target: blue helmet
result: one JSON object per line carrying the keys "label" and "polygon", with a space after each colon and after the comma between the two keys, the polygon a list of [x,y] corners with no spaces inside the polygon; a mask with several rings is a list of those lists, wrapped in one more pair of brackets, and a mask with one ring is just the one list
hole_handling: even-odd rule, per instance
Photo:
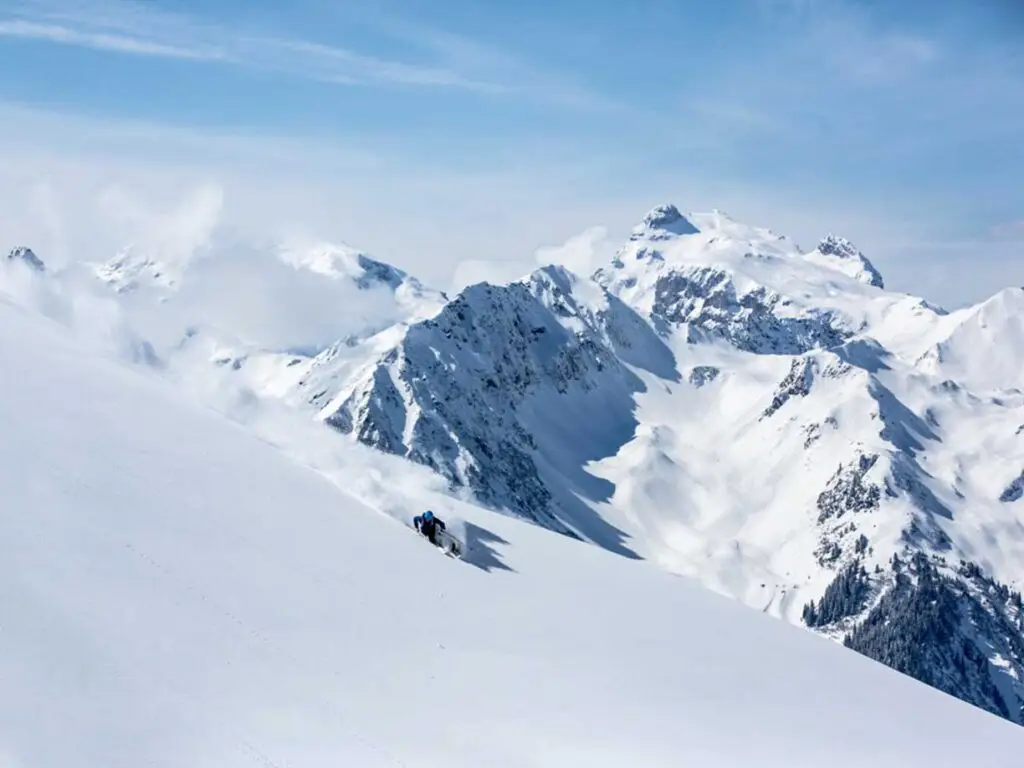
{"label": "blue helmet", "polygon": [[423,515],[423,519],[425,520],[429,520],[433,519],[434,516],[432,511],[428,510]]}

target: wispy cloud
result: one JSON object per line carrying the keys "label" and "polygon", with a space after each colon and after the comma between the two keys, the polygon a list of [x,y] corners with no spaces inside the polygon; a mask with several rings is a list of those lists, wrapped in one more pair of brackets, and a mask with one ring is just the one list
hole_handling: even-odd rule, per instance
{"label": "wispy cloud", "polygon": [[50,263],[61,264],[74,260],[106,260],[128,242],[143,240],[147,231],[184,229],[167,215],[168,228],[154,227],[147,211],[177,210],[178,200],[212,184],[225,193],[220,226],[248,240],[263,241],[291,235],[350,242],[442,289],[449,287],[456,265],[471,258],[526,264],[514,278],[536,266],[530,255],[543,243],[559,242],[597,221],[637,218],[647,205],[647,201],[609,201],[579,189],[579,169],[565,167],[573,161],[536,157],[518,158],[513,164],[497,158],[462,169],[450,168],[418,153],[401,152],[370,137],[297,138],[110,119],[0,105],[0,249],[26,243]]}
{"label": "wispy cloud", "polygon": [[[377,58],[343,47],[326,45],[299,39],[286,39],[247,33],[208,24],[187,16],[168,14],[132,3],[102,3],[93,8],[87,5],[32,4],[21,11],[22,17],[0,21],[0,35],[134,55],[217,62],[254,69],[281,71],[314,80],[344,85],[383,84],[456,87],[484,90],[488,87],[458,73],[423,64]],[[25,18],[28,13],[39,14],[34,18]]]}
{"label": "wispy cloud", "polygon": [[501,92],[567,108],[596,112],[617,112],[623,109],[621,102],[551,71],[539,71],[536,67],[509,51],[477,39],[438,28],[421,20],[414,22],[383,11],[379,7],[361,5],[357,7],[332,7],[339,18],[353,17],[395,40],[428,53],[446,68],[458,72],[475,72],[474,83],[485,81],[491,86],[498,85]]}
{"label": "wispy cloud", "polygon": [[18,38],[85,47],[97,50],[158,57],[197,60],[221,60],[227,58],[220,51],[190,47],[123,35],[118,33],[75,29],[51,23],[42,23],[15,19],[0,22],[0,37]]}
{"label": "wispy cloud", "polygon": [[393,20],[382,31],[396,41],[416,40],[410,50],[420,49],[420,58],[383,58],[340,44],[271,35],[241,25],[215,24],[202,18],[169,12],[131,0],[26,0],[8,11],[7,19],[0,17],[0,37],[17,38],[130,55],[209,62],[256,70],[281,72],[314,81],[340,85],[365,85],[455,89],[489,95],[521,96],[573,108],[608,108],[609,102],[583,88],[543,73],[528,70],[509,55],[454,35]]}
{"label": "wispy cloud", "polygon": [[251,66],[262,66],[306,76],[312,79],[339,84],[388,84],[461,88],[480,92],[499,93],[507,91],[507,87],[500,84],[472,78],[450,69],[383,59],[343,48],[305,41],[258,37],[248,37],[235,40],[236,48],[243,53],[241,61]]}
{"label": "wispy cloud", "polygon": [[[1019,133],[1024,122],[1024,57],[1010,45],[1002,44],[969,26],[969,11],[949,9],[957,3],[941,3],[944,12],[931,6],[893,6],[856,0],[752,0],[751,31],[772,42],[751,55],[745,50],[734,51],[733,60],[718,60],[691,86],[681,109],[681,136],[698,135],[706,146],[749,163],[751,147],[758,147],[755,164],[789,153],[796,161],[791,168],[798,173],[814,163],[820,168],[840,165],[855,154],[900,168],[889,175],[909,185],[917,182],[903,170],[927,155],[938,159],[933,166],[915,172],[935,175],[958,168],[963,175],[980,174],[981,165],[971,169],[964,158],[1001,145]],[[775,142],[775,152],[767,152],[766,142]]]}
{"label": "wispy cloud", "polygon": [[[922,263],[984,260],[991,270],[924,287],[931,298],[976,297],[1013,277],[1022,237],[1012,221],[993,234],[985,229],[1001,217],[1013,221],[1021,208],[1013,141],[1024,125],[1021,54],[960,28],[858,0],[762,0],[770,15],[746,14],[705,46],[697,33],[689,46],[667,22],[637,42],[616,25],[605,28],[615,56],[567,51],[556,23],[544,41],[524,40],[520,32],[455,17],[463,33],[433,28],[435,21],[389,16],[367,4],[302,0],[302,13],[280,11],[291,31],[257,25],[255,14],[213,21],[201,4],[151,0],[0,0],[0,36],[180,61],[182,67],[235,67],[257,73],[273,72],[313,81],[452,96],[478,94],[512,107],[569,106],[550,121],[497,121],[489,110],[478,124],[457,108],[421,124],[382,119],[333,125],[326,140],[274,121],[247,126],[244,131],[210,126],[148,125],[118,119],[101,129],[73,120],[74,106],[47,119],[0,107],[0,179],[20,179],[0,185],[0,239],[59,248],[63,234],[31,211],[19,214],[24,189],[45,177],[57,202],[66,197],[68,249],[94,248],[111,234],[80,201],[96,198],[93,178],[147,188],[154,196],[208,174],[225,185],[227,221],[247,231],[302,224],[319,235],[348,239],[445,287],[455,265],[488,260],[465,279],[477,279],[498,262],[505,279],[529,270],[538,245],[559,242],[595,223],[605,223],[616,240],[644,210],[667,199],[696,209],[719,207],[810,244],[829,228],[851,237],[880,265],[891,285],[916,287]],[[70,179],[82,165],[83,189],[72,195]],[[196,9],[190,16],[161,10],[175,7]],[[20,226],[36,220],[38,236]],[[422,264],[405,263],[408,253],[422,258]]]}
{"label": "wispy cloud", "polygon": [[758,0],[758,4],[769,19],[782,24],[799,26],[805,38],[806,52],[834,73],[852,82],[869,85],[893,84],[918,73],[941,60],[943,51],[939,40],[919,31],[902,30],[877,23],[878,10],[853,0]]}
{"label": "wispy cloud", "polygon": [[562,265],[579,275],[589,276],[594,270],[610,261],[615,247],[605,226],[594,226],[570,238],[561,245],[552,247],[548,246],[538,249],[535,255],[537,263],[541,266],[552,264]]}
{"label": "wispy cloud", "polygon": [[[630,177],[629,191],[604,187],[603,170],[587,173],[535,157],[518,158],[513,168],[478,165],[463,171],[432,167],[427,156],[390,155],[386,148],[352,145],[352,140],[296,139],[147,124],[0,106],[0,249],[21,243],[31,246],[50,264],[109,259],[121,246],[157,232],[186,245],[203,232],[191,225],[219,206],[219,194],[197,194],[195,190],[223,189],[225,199],[218,225],[246,240],[265,241],[292,234],[352,243],[442,289],[484,280],[507,281],[527,274],[540,261],[559,261],[586,270],[610,257],[608,249],[628,237],[629,227],[653,204],[671,200],[692,209],[724,208],[741,220],[770,227],[806,245],[830,230],[849,236],[874,260],[894,288],[912,290],[949,307],[982,299],[1004,286],[1020,282],[1021,241],[984,239],[985,233],[938,232],[935,219],[894,216],[889,197],[841,198],[766,181],[739,183],[718,171],[666,168],[660,176]],[[572,238],[598,221],[607,225],[608,240],[599,227]],[[561,248],[537,250],[544,243],[566,243]],[[1011,216],[1007,234],[1017,231]]]}

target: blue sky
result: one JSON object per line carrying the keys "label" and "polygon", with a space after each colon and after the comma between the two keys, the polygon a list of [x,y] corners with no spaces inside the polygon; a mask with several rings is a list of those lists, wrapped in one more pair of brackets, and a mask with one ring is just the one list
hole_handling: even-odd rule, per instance
{"label": "blue sky", "polygon": [[892,3],[875,0],[738,0],[731,2],[568,0],[507,3],[431,0],[356,3],[252,0],[0,0],[0,153],[0,183],[21,191],[0,216],[0,236],[34,237],[56,248],[98,247],[97,218],[84,210],[131,198],[136,223],[183,215],[212,183],[221,191],[221,216],[235,227],[265,234],[276,224],[347,240],[443,284],[467,261],[518,266],[538,247],[558,243],[593,225],[604,225],[613,241],[651,205],[670,199],[686,209],[722,208],[737,218],[785,232],[809,247],[828,230],[855,240],[895,285],[952,306],[1024,280],[1024,10],[1015,0]]}

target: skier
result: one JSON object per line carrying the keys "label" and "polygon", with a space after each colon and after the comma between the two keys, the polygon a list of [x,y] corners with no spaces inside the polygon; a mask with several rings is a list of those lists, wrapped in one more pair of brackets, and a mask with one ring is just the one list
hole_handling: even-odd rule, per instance
{"label": "skier", "polygon": [[446,525],[443,520],[434,516],[433,511],[427,510],[422,515],[414,517],[413,523],[417,531],[426,537],[436,546],[441,546],[436,538],[438,528],[442,531],[446,530]]}

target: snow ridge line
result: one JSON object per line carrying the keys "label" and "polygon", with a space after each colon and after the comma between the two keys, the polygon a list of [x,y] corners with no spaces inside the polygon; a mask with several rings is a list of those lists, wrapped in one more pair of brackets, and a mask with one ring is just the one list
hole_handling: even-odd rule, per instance
{"label": "snow ridge line", "polygon": [[[125,548],[130,552],[162,574],[169,580],[177,583],[186,591],[191,593],[214,611],[234,624],[246,634],[254,638],[279,656],[297,665],[298,659],[260,631],[248,625],[229,609],[220,605],[202,590],[178,576],[173,571],[130,543],[126,543]],[[383,747],[374,742],[354,726],[352,717],[338,712],[338,706],[322,700],[320,706],[329,711],[333,711],[345,724],[346,728],[358,742],[390,763],[397,768],[409,768],[406,763]],[[276,763],[248,741],[241,737],[237,742],[253,753],[270,768],[287,768],[287,766]],[[336,668],[331,671],[332,676],[340,680],[340,672]],[[229,727],[225,727],[228,732],[234,731]]]}

